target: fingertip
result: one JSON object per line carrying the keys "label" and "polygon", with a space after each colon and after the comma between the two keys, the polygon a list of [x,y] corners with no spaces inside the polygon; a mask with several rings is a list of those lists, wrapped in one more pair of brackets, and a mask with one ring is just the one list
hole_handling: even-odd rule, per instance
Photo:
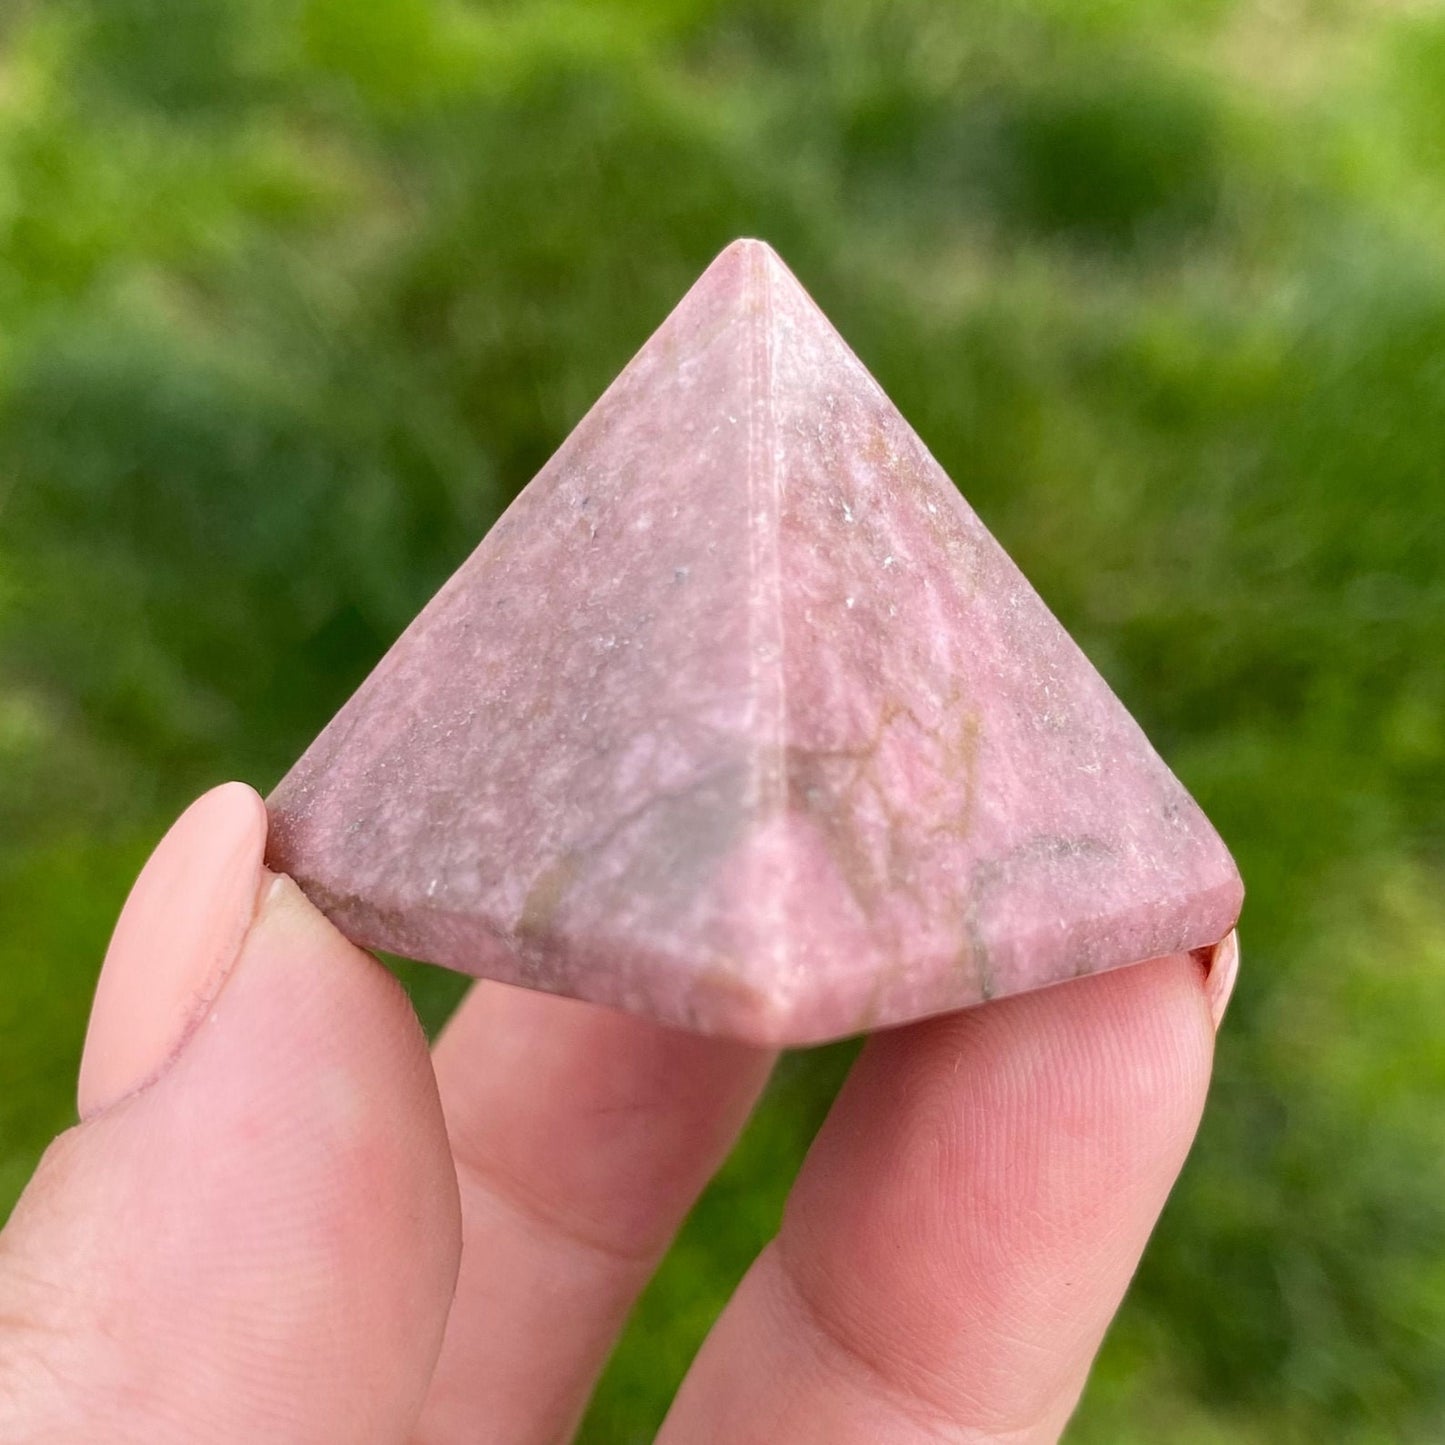
{"label": "fingertip", "polygon": [[[1069,1099],[1101,1128],[1113,1123],[1121,1133],[1121,1145],[1142,1154],[1184,1134],[1184,1142],[1191,1138],[1204,1102],[1212,1066],[1214,1037],[1207,999],[1193,958],[1180,954],[1156,958],[1011,1001],[1018,1007],[1011,1023],[1034,1039],[1034,1048],[1051,1050],[1054,1056],[1039,1076],[1049,1079],[1062,1111]],[[1016,1046],[1012,1055],[1019,1064],[1026,1063],[1027,1050]]]}
{"label": "fingertip", "polygon": [[1100,1134],[1116,1127],[1124,1144],[1137,1147],[1194,1126],[1207,1089],[1214,1048],[1208,1003],[1195,962],[1187,955],[1170,955],[879,1034],[870,1040],[848,1089],[859,1115],[875,1115],[880,1137],[904,1145],[899,1123],[985,1139],[1009,1129],[1013,1146],[1066,1128]]}
{"label": "fingertip", "polygon": [[1240,949],[1237,929],[1233,929],[1220,943],[1205,951],[1201,960],[1204,970],[1205,990],[1215,1031],[1220,1027],[1237,982],[1240,962]]}
{"label": "fingertip", "polygon": [[196,1021],[223,985],[253,918],[264,879],[263,858],[267,829],[265,805],[254,788],[232,781],[208,791],[189,806],[164,835],[139,874],[120,913],[99,974],[78,1080],[77,1099],[80,1116],[89,1119],[159,1075],[181,1049]]}

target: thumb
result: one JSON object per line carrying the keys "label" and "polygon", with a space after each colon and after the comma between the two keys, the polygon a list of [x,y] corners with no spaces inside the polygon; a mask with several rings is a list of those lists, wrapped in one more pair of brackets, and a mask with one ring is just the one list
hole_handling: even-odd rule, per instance
{"label": "thumb", "polygon": [[438,1352],[459,1258],[456,1182],[424,1038],[401,990],[377,962],[345,941],[288,881],[263,869],[267,813],[253,790],[231,783],[203,796],[173,826],[141,873],[117,925],[99,981],[80,1079],[81,1124],[53,1142],[0,1239],[0,1438],[8,1442],[338,1442],[397,1442],[411,1430]]}

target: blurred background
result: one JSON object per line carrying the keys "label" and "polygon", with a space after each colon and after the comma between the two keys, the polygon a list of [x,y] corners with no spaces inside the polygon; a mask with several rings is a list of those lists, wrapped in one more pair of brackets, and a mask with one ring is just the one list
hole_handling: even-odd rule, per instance
{"label": "blurred background", "polygon": [[[759,234],[777,246],[1156,741],[1233,846],[1249,886],[1242,971],[1203,1132],[1072,1429],[1074,1443],[1441,1442],[1445,1429],[1445,8],[1406,0],[691,0],[482,3],[478,0],[8,0],[0,9],[0,1219],[52,1134],[73,1120],[73,1078],[94,974],[127,884],[163,827],[202,787],[236,775],[268,789],[711,258],[734,235]],[[788,1182],[850,1056],[847,1046],[789,1057],[760,1115],[639,1309],[587,1422],[587,1442],[645,1442],[717,1306],[775,1223]],[[430,1026],[456,1001],[457,980],[404,969]]]}

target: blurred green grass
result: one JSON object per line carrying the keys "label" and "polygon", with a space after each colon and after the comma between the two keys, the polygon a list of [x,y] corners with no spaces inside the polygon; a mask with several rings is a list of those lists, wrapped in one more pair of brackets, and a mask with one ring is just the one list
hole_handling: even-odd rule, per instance
{"label": "blurred green grass", "polygon": [[[67,1124],[89,990],[110,922],[150,842],[198,789],[231,775],[270,785],[723,243],[757,233],[778,246],[1223,829],[1250,884],[1244,965],[1203,1133],[1070,1434],[1078,1442],[1437,1442],[1445,1436],[1445,38],[1437,6],[1364,0],[905,0],[466,3],[462,0],[15,0],[0,13],[0,1213],[10,1206],[48,1136]],[[646,1441],[708,1320],[776,1220],[786,1185],[850,1055],[847,1047],[790,1058],[752,1129],[643,1302],[588,1419],[588,1442]],[[433,1024],[457,996],[455,982],[409,967],[405,976]]]}

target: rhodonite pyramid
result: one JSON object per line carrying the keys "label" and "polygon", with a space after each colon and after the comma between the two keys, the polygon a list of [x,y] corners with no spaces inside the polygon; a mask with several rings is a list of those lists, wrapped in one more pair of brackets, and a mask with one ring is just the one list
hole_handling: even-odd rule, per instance
{"label": "rhodonite pyramid", "polygon": [[465,971],[639,1011],[673,1024],[767,1043],[803,1043],[884,1025],[1154,956],[1217,944],[1237,919],[1243,886],[1224,844],[1116,698],[981,523],[892,404],[769,247],[741,240],[717,259],[273,793],[271,858],[355,941]]}

